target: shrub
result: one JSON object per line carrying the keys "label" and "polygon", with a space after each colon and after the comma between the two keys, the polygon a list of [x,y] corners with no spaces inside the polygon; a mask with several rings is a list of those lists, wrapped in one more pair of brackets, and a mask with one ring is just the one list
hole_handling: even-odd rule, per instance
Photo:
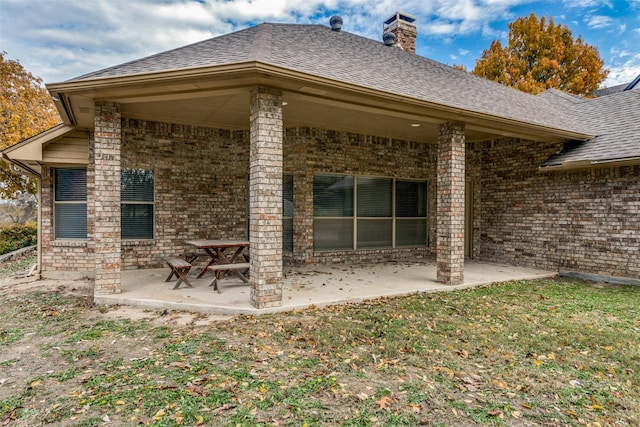
{"label": "shrub", "polygon": [[25,224],[0,227],[0,255],[14,251],[18,249],[36,244],[37,240],[37,228],[34,222],[29,222]]}

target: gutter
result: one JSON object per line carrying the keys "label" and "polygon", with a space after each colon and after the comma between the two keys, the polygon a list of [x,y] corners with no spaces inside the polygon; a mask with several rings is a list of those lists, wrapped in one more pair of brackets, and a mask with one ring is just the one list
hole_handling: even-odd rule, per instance
{"label": "gutter", "polygon": [[[3,152],[2,153],[2,159],[10,163],[13,168],[15,172],[25,173],[30,176],[41,178],[41,174],[18,160],[12,159]],[[15,169],[20,169],[16,171]]]}
{"label": "gutter", "polygon": [[620,166],[640,164],[640,157],[631,157],[629,158],[597,160],[585,160],[569,161],[557,164],[546,166],[540,166],[538,169],[539,172],[552,171],[576,169],[603,166],[601,167],[610,166]]}

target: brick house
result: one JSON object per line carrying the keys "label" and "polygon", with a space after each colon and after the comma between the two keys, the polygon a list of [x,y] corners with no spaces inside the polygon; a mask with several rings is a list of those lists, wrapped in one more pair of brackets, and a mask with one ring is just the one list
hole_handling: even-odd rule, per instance
{"label": "brick house", "polygon": [[341,19],[332,19],[331,26],[268,23],[48,85],[64,123],[3,151],[3,156],[21,170],[40,178],[39,258],[42,277],[89,277],[95,280],[95,295],[120,292],[121,270],[162,266],[162,258],[184,251],[184,240],[199,238],[248,238],[251,242],[251,301],[258,308],[278,306],[282,298],[283,263],[310,264],[436,257],[439,281],[454,285],[463,281],[465,257],[485,261],[626,278],[640,278],[640,85],[637,81],[614,93],[588,100],[553,90],[534,97],[414,54],[416,30],[412,16],[399,12],[385,22],[383,43],[340,30]]}

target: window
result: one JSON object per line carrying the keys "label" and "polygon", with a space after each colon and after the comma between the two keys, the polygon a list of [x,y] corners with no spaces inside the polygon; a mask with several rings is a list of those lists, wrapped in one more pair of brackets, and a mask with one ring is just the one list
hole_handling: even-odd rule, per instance
{"label": "window", "polygon": [[[54,182],[54,229],[56,239],[87,239],[87,198],[86,169],[73,168],[65,169],[55,169]],[[153,239],[154,207],[154,176],[153,171],[137,169],[122,169],[121,176],[121,239]]]}
{"label": "window", "polygon": [[153,239],[154,212],[154,171],[138,169],[123,169],[121,176],[121,235],[122,239]]}
{"label": "window", "polygon": [[427,187],[426,182],[396,180],[396,200],[395,204],[396,208],[395,212],[396,218],[396,246],[426,246],[427,242]]}
{"label": "window", "polygon": [[392,247],[393,205],[392,199],[393,189],[393,180],[389,178],[356,177],[357,199],[357,248],[371,248]]}
{"label": "window", "polygon": [[380,177],[324,175],[316,174],[314,178],[314,249],[319,251],[376,248],[406,247],[427,246],[427,185],[425,181],[404,180]]}
{"label": "window", "polygon": [[54,231],[56,239],[87,239],[87,200],[86,169],[56,169],[54,177]]}
{"label": "window", "polygon": [[283,251],[289,252],[293,252],[293,176],[285,174],[283,177]]}
{"label": "window", "polygon": [[354,211],[354,177],[348,176],[315,175],[313,187],[314,219],[314,250],[344,250],[353,249]]}

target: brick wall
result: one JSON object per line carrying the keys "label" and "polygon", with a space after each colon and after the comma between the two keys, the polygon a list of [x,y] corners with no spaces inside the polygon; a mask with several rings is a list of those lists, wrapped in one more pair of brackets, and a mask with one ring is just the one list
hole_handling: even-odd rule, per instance
{"label": "brick wall", "polygon": [[445,123],[439,126],[438,146],[437,179],[438,190],[437,195],[437,241],[436,248],[437,270],[437,279],[445,284],[458,285],[464,283],[464,252],[465,230],[465,176],[466,172],[465,157],[465,141],[464,124],[458,123]]}
{"label": "brick wall", "polygon": [[250,280],[251,290],[251,304],[257,308],[280,307],[282,298],[283,261],[282,254],[283,234],[282,221],[283,147],[282,92],[266,88],[258,87],[251,92],[250,123],[250,208],[251,274]]}
{"label": "brick wall", "polygon": [[605,167],[540,173],[538,168],[549,155],[558,151],[561,145],[509,139],[501,139],[482,145],[482,193],[480,211],[481,223],[480,257],[484,260],[550,269],[636,278],[640,276],[640,166]]}
{"label": "brick wall", "polygon": [[[640,264],[635,261],[640,251],[640,166],[613,167],[541,173],[537,169],[550,154],[558,151],[561,145],[511,139],[502,139],[489,142],[466,144],[466,175],[473,180],[474,219],[473,256],[481,260],[542,268],[570,270],[627,277],[640,277]],[[297,264],[353,262],[433,256],[436,238],[436,146],[351,133],[309,128],[293,128],[285,130],[284,153],[284,172],[294,174],[294,253],[287,258]],[[162,123],[124,118],[122,122],[123,137],[122,166],[126,168],[146,168],[155,170],[156,190],[156,238],[152,241],[124,241],[122,247],[122,266],[127,269],[162,265],[162,256],[183,252],[182,241],[198,237],[247,238],[247,178],[249,174],[249,136],[247,131],[232,131]],[[428,180],[429,248],[313,253],[313,172],[386,176]],[[45,277],[93,276],[93,248],[89,242],[52,241],[52,170],[44,166],[42,180],[42,266]],[[89,220],[89,235],[93,226]]]}
{"label": "brick wall", "polygon": [[94,262],[93,248],[88,246],[88,241],[54,241],[53,214],[54,205],[53,182],[53,169],[44,165],[42,169],[40,201],[41,207],[41,253],[42,275],[46,278],[59,278],[78,279],[86,277],[93,278]]}
{"label": "brick wall", "polygon": [[[186,250],[183,241],[196,238],[247,238],[247,181],[249,174],[249,132],[206,128],[123,118],[122,123],[122,141],[121,160],[123,168],[138,168],[155,170],[155,240],[122,241],[122,268],[163,267],[162,258]],[[289,262],[300,264],[327,263],[407,258],[423,258],[432,254],[429,248],[364,250],[355,252],[313,252],[313,172],[383,176],[428,180],[428,212],[436,212],[435,173],[436,153],[433,147],[425,144],[335,131],[307,128],[296,128],[286,130],[284,146],[284,172],[294,174],[294,253],[287,258]],[[43,178],[43,270],[50,276],[55,276],[57,271],[81,271],[80,275],[93,276],[93,251],[91,243],[56,241],[51,240],[52,179],[50,170]],[[435,243],[435,215],[429,215],[429,242]],[[89,166],[87,181],[91,181],[92,172]],[[93,223],[89,217],[89,230]]]}
{"label": "brick wall", "polygon": [[[248,238],[246,217],[249,144],[248,132],[223,130],[163,123],[125,118],[122,122],[122,138],[121,163],[123,168],[152,169],[155,176],[155,238],[151,240],[126,240],[122,242],[122,268],[161,267],[165,256],[185,252],[183,241],[196,238]],[[44,277],[94,277],[94,249],[91,239],[93,232],[92,207],[88,206],[88,241],[53,240],[53,168],[44,167],[42,182],[42,268]],[[93,168],[89,165],[87,175],[89,198],[93,190]]]}
{"label": "brick wall", "polygon": [[162,257],[181,253],[188,249],[183,242],[190,239],[211,238],[244,239],[248,237],[247,224],[247,190],[249,158],[248,132],[224,130],[131,119],[124,119],[123,126],[122,166],[126,168],[150,169],[154,171],[155,185],[155,239],[151,241],[123,241],[123,268],[128,269],[152,266],[162,266]]}
{"label": "brick wall", "polygon": [[[294,247],[293,262],[297,264],[310,264],[377,261],[384,259],[423,258],[431,254],[430,248],[373,249],[353,251],[313,252],[313,173],[328,173],[362,175],[428,180],[428,211],[434,214],[436,207],[435,190],[436,158],[437,154],[434,146],[415,142],[337,131],[308,128],[286,129],[284,173],[291,173],[294,178]],[[435,240],[435,214],[428,217],[429,225],[429,240],[433,246]]]}
{"label": "brick wall", "polygon": [[95,128],[91,155],[93,159],[92,177],[88,176],[87,185],[87,219],[93,223],[95,266],[95,288],[94,293],[121,293],[120,281],[122,265],[121,256],[121,229],[120,225],[121,217],[120,197],[121,165],[121,117],[119,105],[114,103],[106,102],[95,102]]}

